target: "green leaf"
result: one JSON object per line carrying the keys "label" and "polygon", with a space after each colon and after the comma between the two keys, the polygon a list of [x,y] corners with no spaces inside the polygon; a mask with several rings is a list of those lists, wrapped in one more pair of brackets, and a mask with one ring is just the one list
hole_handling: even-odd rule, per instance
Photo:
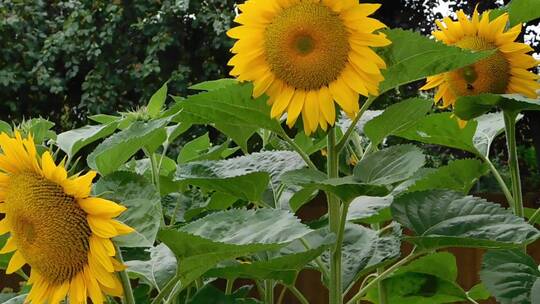
{"label": "green leaf", "polygon": [[412,98],[390,106],[380,115],[367,122],[364,128],[364,131],[371,141],[373,146],[378,146],[387,136],[408,128],[412,126],[418,120],[424,117],[431,109],[433,105],[432,101],[420,98]]}
{"label": "green leaf", "polygon": [[104,141],[88,156],[87,160],[89,167],[97,171],[102,175],[106,175],[112,173],[127,161],[140,150],[146,147],[152,152],[166,139],[165,127],[168,120],[156,120],[147,123],[138,121],[134,123],[126,129],[109,137]]}
{"label": "green leaf", "polygon": [[219,130],[233,139],[243,150],[248,151],[247,140],[261,128],[269,130],[278,133],[282,133],[283,131],[278,121],[270,117],[270,107],[266,102],[266,97],[262,97],[255,100],[252,99],[252,84],[234,84],[219,89],[190,96],[181,102],[182,108],[174,119],[177,122],[187,122],[199,124],[209,124],[214,126]]}
{"label": "green leaf", "polygon": [[136,260],[126,262],[127,270],[131,277],[138,278],[143,282],[148,285],[159,290],[163,288],[167,282],[175,276],[177,269],[177,261],[173,252],[164,244],[160,244],[147,250],[150,254],[150,260],[146,261]]}
{"label": "green leaf", "polygon": [[460,192],[437,190],[407,193],[396,198],[392,204],[391,208],[394,219],[414,232],[415,236],[407,236],[406,240],[425,248],[432,249],[447,247],[505,248],[514,248],[528,244],[536,240],[540,237],[538,230],[528,224],[521,218],[517,217],[507,210],[498,205],[473,196],[464,196]]}
{"label": "green leaf", "polygon": [[371,224],[378,223],[391,220],[392,219],[390,210],[390,206],[394,198],[392,195],[390,195],[383,197],[379,197],[361,196],[354,199],[349,206],[349,210],[347,214],[347,220],[353,222],[366,223]]}
{"label": "green leaf", "polygon": [[537,278],[534,284],[533,285],[531,292],[531,301],[533,304],[540,303],[540,278]]}
{"label": "green leaf", "polygon": [[208,133],[205,134],[185,144],[180,151],[177,160],[178,163],[187,163],[199,157],[201,154],[209,149],[211,145],[210,139]]}
{"label": "green leaf", "polygon": [[167,82],[163,84],[163,85],[158,91],[153,94],[147,106],[147,111],[150,117],[154,118],[158,116],[160,113],[165,103],[167,96],[168,86],[167,88],[168,82]]}
{"label": "green leaf", "polygon": [[448,189],[462,192],[463,194],[467,194],[475,183],[483,176],[489,173],[489,167],[481,161],[474,159],[464,159],[450,162],[447,166],[440,167],[425,176],[407,189],[411,192],[435,189]]}
{"label": "green leaf", "polygon": [[59,134],[56,141],[58,146],[71,158],[79,151],[86,146],[102,138],[106,137],[110,135],[116,130],[117,124],[118,123],[114,122],[109,124],[104,125],[86,126],[78,129],[72,130]]}
{"label": "green leaf", "polygon": [[297,212],[301,207],[312,200],[317,195],[319,191],[316,189],[312,189],[304,188],[294,193],[291,197],[289,201],[289,205],[291,209],[293,212]]}
{"label": "green leaf", "polygon": [[490,292],[487,290],[484,284],[480,283],[472,287],[467,293],[470,298],[477,300],[486,300],[490,298],[491,296]]}
{"label": "green leaf", "polygon": [[363,158],[354,169],[354,177],[363,182],[371,184],[390,185],[404,180],[410,177],[425,164],[425,157],[422,152],[418,147],[411,145],[396,145],[370,154]]}
{"label": "green leaf", "polygon": [[159,237],[181,260],[183,264],[179,268],[179,273],[181,277],[182,286],[185,286],[211,269],[220,262],[262,251],[279,249],[311,232],[309,228],[301,223],[294,215],[284,210],[270,209],[260,209],[254,210],[234,209],[222,212],[214,213],[176,230],[168,229],[160,232]]}
{"label": "green leaf", "polygon": [[477,117],[490,111],[495,108],[500,108],[504,111],[517,113],[525,111],[540,111],[540,100],[530,99],[517,94],[495,95],[497,94],[479,94],[481,95],[459,97],[454,106],[454,113],[462,119],[469,120]]}
{"label": "green leaf", "polygon": [[56,139],[56,133],[51,130],[56,124],[46,119],[40,118],[35,118],[30,120],[22,122],[21,128],[25,134],[30,134],[33,136],[34,142],[39,144],[43,143],[46,139]]}
{"label": "green leaf", "polygon": [[[343,242],[342,261],[342,267],[343,271],[342,276],[343,286],[343,290],[347,289],[364,275],[400,255],[400,243],[401,230],[399,225],[395,225],[388,235],[379,236],[378,232],[359,225],[347,223],[345,229]],[[329,252],[327,252],[321,256],[324,263],[329,264]]]}
{"label": "green leaf", "polygon": [[540,7],[540,0],[512,0],[508,5],[501,10],[503,12],[508,12],[509,16],[510,26],[514,26],[521,23],[526,23],[534,20],[540,18],[540,11],[536,8]]}
{"label": "green leaf", "polygon": [[392,29],[383,31],[393,43],[387,47],[381,49],[382,55],[389,67],[382,72],[385,79],[380,86],[381,93],[388,91],[401,85],[422,79],[426,77],[442,73],[469,65],[487,57],[491,55],[493,51],[472,52],[451,46],[448,46],[415,32],[398,29]]}
{"label": "green leaf", "polygon": [[[454,303],[466,300],[466,294],[455,281],[457,278],[457,270],[456,259],[452,254],[445,252],[440,252],[425,256],[420,258],[406,265],[401,267],[389,278],[383,281],[387,290],[389,304],[414,304],[418,303],[425,304]],[[373,288],[369,290],[366,298],[374,303],[378,303],[378,288]]]}
{"label": "green leaf", "polygon": [[[504,132],[505,128],[504,117],[504,112],[498,112],[496,113],[488,113],[480,116],[475,119],[478,123],[477,129],[473,139],[475,146],[480,153],[488,157],[491,146],[495,138]],[[520,115],[517,118],[518,121],[524,117]]]}
{"label": "green leaf", "polygon": [[540,272],[536,263],[531,257],[519,250],[505,250],[503,251],[488,251],[484,256],[482,264],[482,269],[480,273],[480,278],[492,295],[494,295],[498,302],[502,304],[531,304],[531,291],[534,284],[540,277]]}
{"label": "green leaf", "polygon": [[[188,303],[191,304],[207,304],[211,303],[216,304],[260,304],[261,302],[253,298],[247,298],[246,292],[242,290],[236,292],[230,295],[226,295],[220,290],[210,284],[207,284],[198,291]],[[249,288],[248,293],[251,288],[250,286],[244,286]]]}
{"label": "green leaf", "polygon": [[311,155],[321,150],[326,147],[327,143],[326,139],[325,137],[319,138],[313,138],[309,136],[308,136],[303,132],[299,132],[294,139],[294,141],[306,154]]}
{"label": "green leaf", "polygon": [[365,195],[370,196],[384,196],[390,191],[384,186],[361,183],[351,177],[328,179],[325,174],[319,171],[311,169],[299,169],[301,170],[290,171],[283,174],[281,179],[285,185],[300,185],[307,189],[313,190],[317,189],[333,193],[345,202],[349,202],[359,196]]}
{"label": "green leaf", "polygon": [[3,304],[22,304],[26,303],[26,300],[27,294],[22,294],[24,295],[21,295],[11,298],[4,302],[1,303]]}
{"label": "green leaf", "polygon": [[286,248],[276,253],[271,253],[261,254],[251,257],[252,261],[245,261],[241,262],[234,260],[228,261],[221,263],[215,268],[206,273],[206,276],[213,277],[217,277],[230,279],[245,278],[259,280],[271,279],[280,281],[287,285],[293,285],[298,274],[303,267],[310,262],[321,255],[333,242],[333,238],[324,241],[316,247],[309,249],[295,250],[292,252]]}
{"label": "green leaf", "polygon": [[436,114],[429,115],[420,120],[412,127],[395,133],[394,135],[408,139],[425,143],[440,145],[463,150],[476,154],[479,153],[473,143],[473,139],[477,126],[477,121],[470,121],[465,128],[460,128],[460,127],[456,118],[452,117],[452,113],[438,113]]}
{"label": "green leaf", "polygon": [[0,133],[5,133],[9,135],[13,134],[12,133],[12,126],[8,123],[4,121],[0,120]]}
{"label": "green leaf", "polygon": [[[6,269],[13,254],[14,253],[10,253],[6,254],[0,254],[0,269]],[[3,248],[9,236],[9,234],[5,234],[0,236],[0,248]]]}
{"label": "green leaf", "polygon": [[153,185],[145,178],[139,175],[128,172],[116,172],[107,176],[101,178],[94,186],[93,193],[110,200],[119,203],[128,208],[125,212],[120,215],[117,219],[123,222],[136,230],[136,232],[115,238],[115,243],[122,247],[153,247],[160,226],[162,215],[161,199],[159,194]]}
{"label": "green leaf", "polygon": [[179,165],[175,176],[175,180],[185,184],[195,185],[203,188],[215,190],[225,193],[250,201],[261,201],[263,193],[267,190],[270,180],[273,189],[278,189],[280,184],[279,180],[283,172],[304,167],[305,163],[297,153],[289,151],[265,151],[267,152],[255,153],[245,156],[225,160],[215,161],[202,161]]}
{"label": "green leaf", "polygon": [[203,82],[189,87],[189,89],[193,90],[206,91],[213,91],[215,90],[224,88],[229,86],[238,84],[238,80],[229,78],[223,78],[225,79],[220,79],[216,80]]}
{"label": "green leaf", "polygon": [[103,124],[109,124],[111,123],[120,121],[122,118],[123,117],[118,116],[103,114],[98,114],[96,115],[88,116],[88,120],[89,119],[98,123]]}

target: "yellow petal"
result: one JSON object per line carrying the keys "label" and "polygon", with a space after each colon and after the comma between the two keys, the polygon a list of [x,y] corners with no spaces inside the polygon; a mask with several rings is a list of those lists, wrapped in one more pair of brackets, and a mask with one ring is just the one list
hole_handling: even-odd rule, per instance
{"label": "yellow petal", "polygon": [[12,256],[6,271],[6,274],[11,274],[15,272],[20,269],[20,268],[26,264],[26,261],[20,252],[21,251],[16,251]]}
{"label": "yellow petal", "polygon": [[135,232],[135,229],[134,229],[130,227],[125,224],[115,220],[111,220],[111,223],[117,231],[118,235],[122,235],[129,234]]}
{"label": "yellow petal", "polygon": [[112,217],[116,217],[125,211],[127,208],[111,201],[104,199],[96,197],[87,197],[89,198],[79,199],[78,201],[79,205],[85,212],[89,214],[112,218]]}
{"label": "yellow petal", "polygon": [[61,286],[56,286],[53,290],[52,295],[50,300],[50,304],[56,304],[61,302],[66,296],[68,292],[69,288],[69,282],[65,282],[60,285]]}
{"label": "yellow petal", "polygon": [[7,241],[4,246],[0,251],[0,254],[6,254],[14,251],[17,250],[17,246],[15,241],[13,237],[9,237]]}
{"label": "yellow petal", "polygon": [[10,228],[8,224],[8,220],[6,219],[2,220],[0,220],[0,235],[3,235],[9,232],[10,230]]}
{"label": "yellow petal", "polygon": [[94,236],[91,236],[89,239],[90,251],[89,256],[92,258],[108,272],[114,272],[114,268],[110,258],[106,249],[102,243],[101,244],[101,239]]}
{"label": "yellow petal", "polygon": [[83,274],[79,272],[72,280],[70,286],[69,295],[70,303],[77,304],[81,304],[86,303],[86,286],[85,282],[83,278]]}
{"label": "yellow petal", "polygon": [[93,233],[98,236],[102,238],[110,238],[114,237],[118,235],[118,233],[112,223],[112,220],[96,216],[88,215],[87,217],[88,223]]}
{"label": "yellow petal", "polygon": [[305,100],[306,96],[306,92],[302,90],[296,90],[294,95],[292,98],[290,103],[288,107],[287,116],[287,124],[291,129],[301,112],[304,105]]}
{"label": "yellow petal", "polygon": [[291,87],[287,85],[285,85],[283,89],[279,94],[276,99],[272,107],[271,113],[271,117],[274,118],[279,118],[287,108],[288,107],[293,96],[295,92],[294,88]]}
{"label": "yellow petal", "polygon": [[89,171],[84,175],[73,178],[67,179],[69,180],[64,181],[63,185],[64,191],[68,194],[73,196],[77,198],[85,198],[89,196],[92,187],[92,183],[97,174],[95,171]]}

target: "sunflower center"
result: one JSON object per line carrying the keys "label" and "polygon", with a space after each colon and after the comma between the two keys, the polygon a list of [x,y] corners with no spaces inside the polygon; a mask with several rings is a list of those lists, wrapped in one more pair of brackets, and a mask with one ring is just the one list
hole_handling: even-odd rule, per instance
{"label": "sunflower center", "polygon": [[11,176],[6,192],[5,202],[8,209],[8,215],[12,224],[12,235],[17,245],[18,249],[30,266],[48,281],[54,283],[61,283],[71,279],[84,268],[87,263],[89,248],[89,239],[91,231],[86,218],[86,213],[79,207],[74,198],[65,194],[62,187],[35,173],[23,173]]}
{"label": "sunflower center", "polygon": [[323,4],[317,3],[312,3],[305,1],[297,4],[283,10],[275,17],[265,31],[265,53],[267,61],[275,75],[281,80],[293,87],[306,90],[315,90],[329,84],[338,78],[346,65],[350,48],[348,39],[349,33],[339,15]]}
{"label": "sunflower center", "polygon": [[[506,92],[510,78],[510,64],[500,51],[496,51],[494,54],[487,58],[465,67],[452,72],[447,73],[447,78],[450,90],[457,96],[465,96],[476,95],[484,93],[488,93],[501,94]],[[475,36],[471,37],[466,37],[454,44],[463,49],[478,51],[496,49],[496,45],[485,40],[480,37]]]}

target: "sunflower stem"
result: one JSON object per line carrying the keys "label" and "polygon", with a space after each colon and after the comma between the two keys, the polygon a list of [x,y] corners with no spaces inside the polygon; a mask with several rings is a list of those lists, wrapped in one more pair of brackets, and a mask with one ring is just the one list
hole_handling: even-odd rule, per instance
{"label": "sunflower stem", "polygon": [[299,301],[302,304],[309,304],[309,302],[301,292],[293,285],[289,286],[287,286],[288,288]]}
{"label": "sunflower stem", "polygon": [[503,192],[510,206],[514,211],[515,202],[512,194],[506,183],[495,166],[494,165],[489,158],[483,155],[480,155],[480,156],[484,162],[488,165],[493,175],[497,181]]}
{"label": "sunflower stem", "polygon": [[523,200],[521,185],[521,180],[520,175],[516,139],[516,123],[517,113],[513,112],[509,112],[505,111],[504,116],[506,135],[507,140],[508,156],[509,157],[508,162],[511,175],[512,185],[512,190],[514,201],[514,214],[520,217],[524,217]]}
{"label": "sunflower stem", "polygon": [[[342,295],[341,266],[342,250],[341,245],[337,244],[337,242],[330,255],[330,282],[329,289],[330,295],[329,304],[342,304]],[[328,178],[337,178],[339,174],[339,151],[336,145],[336,133],[335,128],[331,128],[328,133],[327,139],[328,143],[327,149],[328,153],[327,160],[327,170]],[[338,240],[340,239],[341,221],[341,217],[340,213],[341,209],[341,203],[337,197],[334,194],[327,192],[328,212],[330,231],[336,235]]]}
{"label": "sunflower stem", "polygon": [[[120,279],[122,284],[124,295],[122,299],[122,303],[125,304],[134,304],[136,303],[134,297],[133,292],[127,270],[124,269],[124,270],[119,273]],[[118,261],[122,264],[124,263],[123,257],[119,246],[115,245],[116,249],[116,257]]]}
{"label": "sunflower stem", "polygon": [[265,297],[264,303],[267,304],[274,304],[274,281],[270,280],[266,280],[265,282],[264,280],[264,299]]}
{"label": "sunflower stem", "polygon": [[[388,298],[386,286],[384,280],[380,280],[377,285],[378,289],[378,296],[379,304],[387,304],[388,302]],[[377,223],[372,225],[372,229],[377,230],[380,235],[381,231],[381,227],[380,223]],[[378,276],[379,276],[384,273],[385,269],[384,267],[380,267],[376,269],[377,275]]]}
{"label": "sunflower stem", "polygon": [[341,152],[348,143],[350,139],[351,135],[355,130],[356,126],[362,117],[364,113],[368,110],[371,105],[377,98],[378,97],[370,96],[366,101],[345,133],[339,142],[336,147],[337,152]]}
{"label": "sunflower stem", "polygon": [[313,162],[311,160],[308,154],[304,151],[302,149],[293,139],[288,136],[284,130],[281,131],[280,137],[288,143],[291,147],[293,149],[299,154],[308,166],[312,169],[317,170],[317,168]]}

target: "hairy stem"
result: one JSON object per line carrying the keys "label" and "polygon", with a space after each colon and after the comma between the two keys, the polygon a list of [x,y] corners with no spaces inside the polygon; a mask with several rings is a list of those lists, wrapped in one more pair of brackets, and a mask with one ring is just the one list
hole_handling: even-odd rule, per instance
{"label": "hairy stem", "polygon": [[516,120],[517,114],[515,113],[504,112],[504,117],[506,133],[508,153],[509,157],[508,162],[511,175],[512,183],[512,190],[514,201],[514,212],[516,216],[523,217],[524,215],[523,203],[523,199],[521,185],[521,181],[519,167],[517,148],[516,139]]}
{"label": "hairy stem", "polygon": [[370,96],[366,101],[353,121],[338,144],[336,148],[338,152],[342,151],[347,144],[351,136],[351,135],[355,130],[356,126],[365,112],[368,110],[371,105],[376,99],[377,97]]}
{"label": "hairy stem", "polygon": [[[135,301],[132,288],[131,285],[128,274],[127,275],[127,270],[122,270],[119,274],[123,289],[124,296],[122,299],[122,303],[125,304],[135,304]],[[115,246],[116,252],[116,258],[122,265],[124,262],[120,248],[117,246]]]}
{"label": "hairy stem", "polygon": [[[329,287],[330,295],[329,304],[342,304],[342,296],[341,267],[342,249],[340,245],[336,244],[330,255],[330,285]],[[339,152],[336,146],[336,133],[334,128],[331,128],[328,133],[328,144],[327,148],[328,152],[327,161],[327,170],[328,178],[337,178],[339,174]],[[328,204],[328,211],[330,231],[336,235],[338,240],[340,239],[341,221],[341,217],[340,213],[341,209],[341,204],[338,198],[331,193],[326,193]]]}

